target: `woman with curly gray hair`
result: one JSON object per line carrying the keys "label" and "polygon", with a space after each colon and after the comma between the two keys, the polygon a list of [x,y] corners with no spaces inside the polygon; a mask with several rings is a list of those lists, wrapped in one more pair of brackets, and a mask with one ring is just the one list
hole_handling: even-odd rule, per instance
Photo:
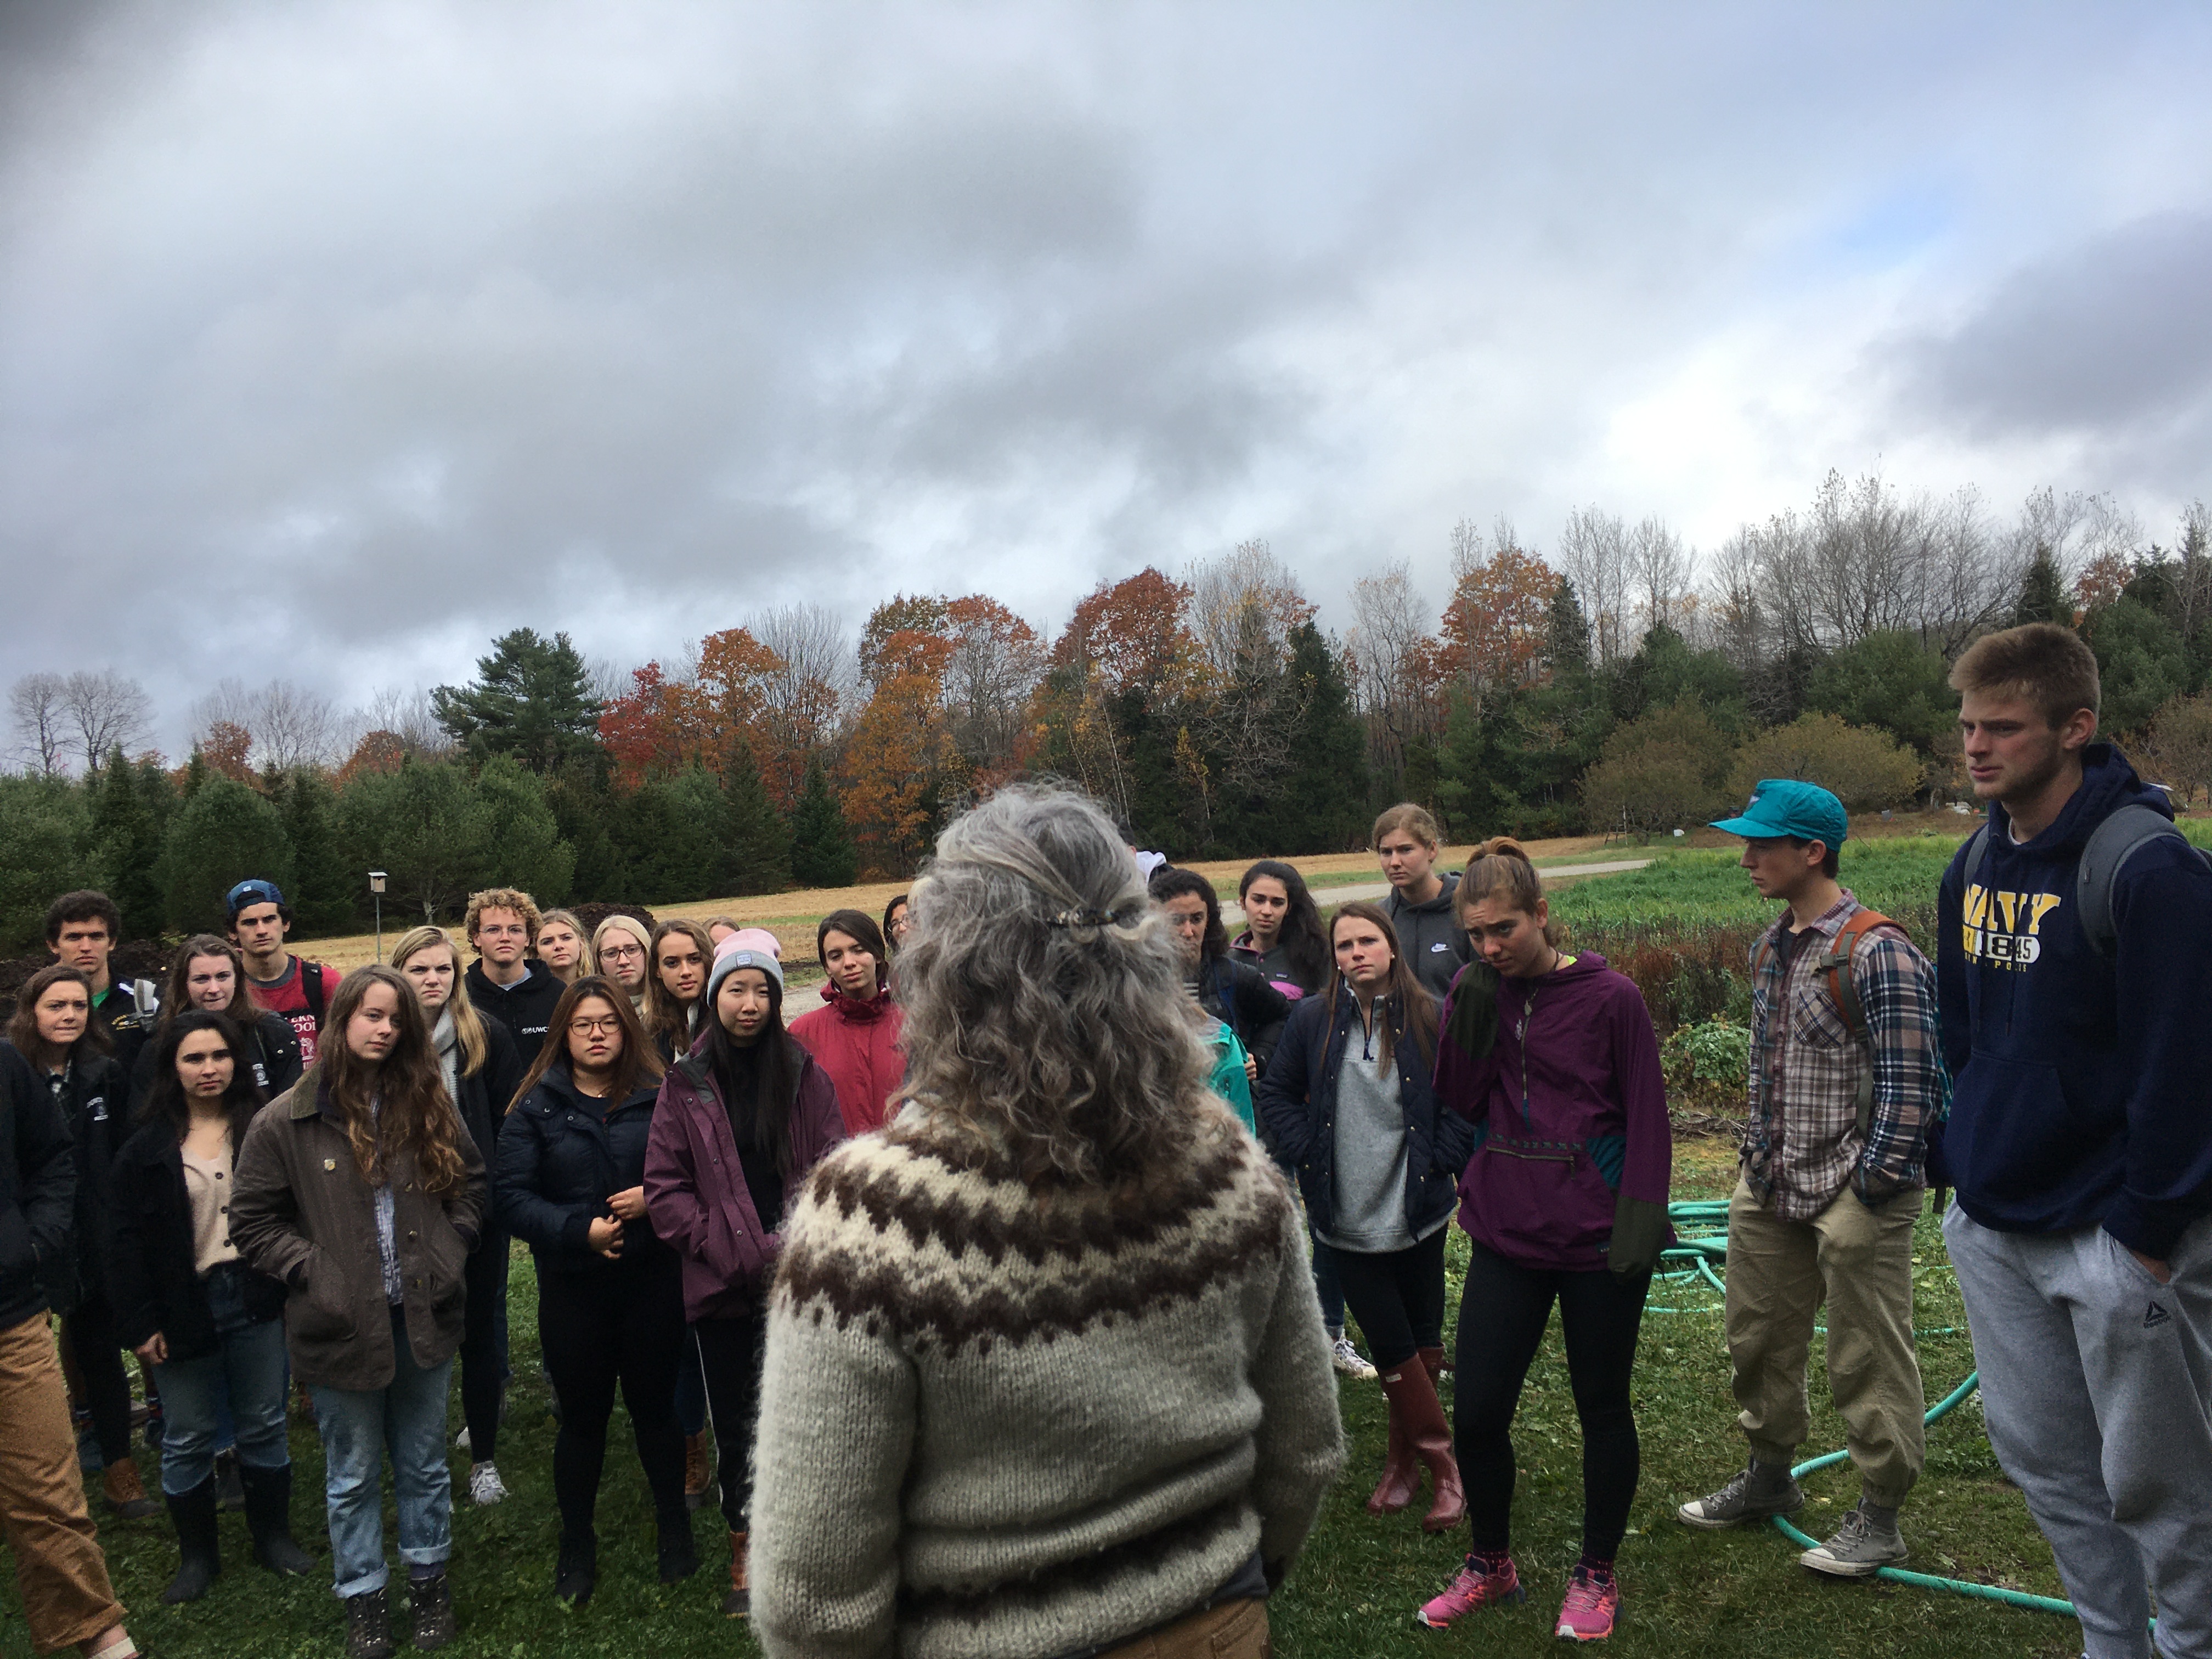
{"label": "woman with curly gray hair", "polygon": [[1174,947],[1112,823],[1086,796],[1026,787],[1005,790],[949,826],[912,898],[915,927],[899,960],[908,1065],[901,1110],[883,1133],[846,1144],[817,1167],[790,1218],[771,1304],[755,1468],[753,1619],[770,1656],[1121,1654],[1261,1656],[1267,1649],[1265,1599],[1291,1567],[1344,1455],[1335,1393],[1294,1203],[1263,1152],[1206,1089],[1209,1069]]}

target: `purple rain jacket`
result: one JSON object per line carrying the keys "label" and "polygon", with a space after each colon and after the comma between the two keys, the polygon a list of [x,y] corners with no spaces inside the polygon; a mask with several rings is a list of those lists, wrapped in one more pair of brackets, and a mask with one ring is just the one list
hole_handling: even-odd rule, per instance
{"label": "purple rain jacket", "polygon": [[[1637,1214],[1639,1231],[1672,1242],[1664,1223],[1671,1168],[1671,1135],[1656,1039],[1647,1009],[1635,985],[1595,953],[1583,953],[1542,979],[1497,981],[1495,1036],[1486,1056],[1471,1057],[1451,1039],[1453,1002],[1447,1000],[1434,1079],[1437,1102],[1474,1122],[1476,1145],[1459,1183],[1461,1224],[1472,1238],[1509,1261],[1534,1268],[1589,1272],[1607,1267],[1618,1214]],[[1462,971],[1451,994],[1483,994],[1479,976]]]}

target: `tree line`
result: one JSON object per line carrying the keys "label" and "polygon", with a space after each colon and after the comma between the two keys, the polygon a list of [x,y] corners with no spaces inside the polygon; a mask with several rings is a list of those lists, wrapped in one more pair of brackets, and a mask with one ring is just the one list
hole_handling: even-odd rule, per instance
{"label": "tree line", "polygon": [[143,747],[152,710],[136,684],[108,672],[24,677],[10,696],[21,771],[0,781],[0,932],[24,942],[52,891],[103,884],[139,934],[206,927],[240,875],[278,879],[306,932],[348,930],[368,919],[367,870],[385,869],[394,908],[439,917],[476,886],[513,884],[546,897],[670,902],[910,874],[946,817],[1004,780],[1046,773],[1080,781],[1121,816],[1133,841],[1190,859],[1354,848],[1379,805],[1408,797],[1432,805],[1453,835],[1658,831],[1709,816],[1761,775],[1815,776],[1863,811],[1959,789],[1948,664],[1978,633],[2021,619],[2080,627],[2105,671],[2105,724],[2181,793],[2212,787],[2212,514],[2192,505],[2166,548],[2105,499],[2039,491],[2002,524],[1972,493],[1908,498],[1880,478],[1829,476],[1808,508],[1745,527],[1703,558],[1662,521],[1577,510],[1546,559],[1504,521],[1454,530],[1449,593],[1432,609],[1402,563],[1356,584],[1344,633],[1327,633],[1296,576],[1258,540],[1173,577],[1150,567],[1090,593],[1051,640],[988,595],[893,595],[852,636],[830,611],[798,606],[753,617],[625,672],[586,660],[566,635],[518,628],[495,640],[465,684],[379,695],[349,718],[298,686],[221,684],[194,710],[192,751],[175,768]]}

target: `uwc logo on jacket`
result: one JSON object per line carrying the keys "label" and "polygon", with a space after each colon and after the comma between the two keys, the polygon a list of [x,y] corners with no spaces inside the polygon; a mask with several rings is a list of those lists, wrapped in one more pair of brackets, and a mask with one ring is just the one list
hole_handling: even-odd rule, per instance
{"label": "uwc logo on jacket", "polygon": [[2019,969],[2033,965],[2041,955],[2040,928],[2045,918],[2063,902],[2060,896],[2048,891],[2022,892],[1990,889],[1971,883],[1965,890],[1962,916],[1963,949],[1969,960],[1999,969]]}

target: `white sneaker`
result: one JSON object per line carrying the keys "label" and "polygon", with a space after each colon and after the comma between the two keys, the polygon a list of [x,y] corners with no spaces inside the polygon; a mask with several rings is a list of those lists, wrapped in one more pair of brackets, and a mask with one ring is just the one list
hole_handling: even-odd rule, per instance
{"label": "white sneaker", "polygon": [[474,1465],[470,1472],[469,1486],[471,1501],[481,1507],[500,1503],[510,1495],[500,1477],[495,1464],[485,1462]]}
{"label": "white sneaker", "polygon": [[1373,1380],[1378,1374],[1376,1368],[1361,1356],[1351,1339],[1345,1335],[1337,1339],[1333,1346],[1332,1359],[1334,1369],[1340,1375],[1358,1380]]}
{"label": "white sneaker", "polygon": [[471,1451],[471,1444],[469,1430],[465,1425],[456,1436],[453,1442],[454,1448],[463,1452]]}

